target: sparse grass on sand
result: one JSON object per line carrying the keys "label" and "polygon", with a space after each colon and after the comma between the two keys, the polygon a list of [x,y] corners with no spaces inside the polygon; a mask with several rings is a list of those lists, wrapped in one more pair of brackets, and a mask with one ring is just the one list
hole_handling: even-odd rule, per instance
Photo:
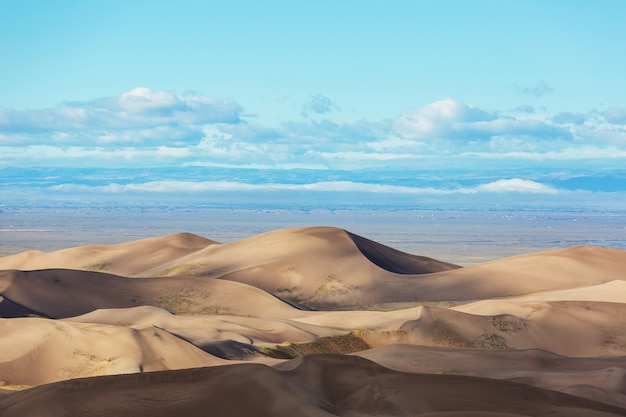
{"label": "sparse grass on sand", "polygon": [[162,277],[181,276],[194,276],[193,271],[199,268],[200,265],[196,264],[181,264],[168,268],[164,269],[154,276]]}
{"label": "sparse grass on sand", "polygon": [[104,271],[108,269],[108,265],[106,262],[102,261],[102,262],[84,266],[81,268],[87,271],[92,271],[97,272]]}
{"label": "sparse grass on sand", "polygon": [[271,357],[282,359],[290,359],[310,354],[327,353],[353,353],[369,349],[372,347],[363,339],[354,332],[343,335],[325,337],[321,337],[318,341],[303,343],[288,343],[277,345],[273,348],[268,348],[262,349],[262,352]]}

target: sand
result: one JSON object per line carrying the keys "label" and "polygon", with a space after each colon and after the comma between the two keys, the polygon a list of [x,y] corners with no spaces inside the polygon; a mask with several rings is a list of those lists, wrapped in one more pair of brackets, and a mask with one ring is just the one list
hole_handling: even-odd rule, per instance
{"label": "sand", "polygon": [[587,246],[521,255],[463,268],[445,261],[401,252],[344,230],[326,226],[279,230],[224,244],[188,232],[119,244],[75,247],[48,253],[30,251],[0,258],[0,416],[49,415],[205,415],[208,408],[212,415],[392,416],[409,415],[561,416],[626,415],[626,251]]}
{"label": "sand", "polygon": [[392,416],[445,415],[474,415],[511,416],[622,416],[625,409],[578,397],[512,382],[465,376],[421,374],[394,371],[367,360],[343,355],[311,355],[276,368],[255,364],[251,364],[73,380],[34,388],[6,397],[0,397],[0,408],[3,416],[78,415],[101,415],[106,412],[119,416],[145,415],[160,416],[180,415],[191,416],[204,416],[208,414],[218,416],[246,415],[265,416],[355,416],[378,415]]}

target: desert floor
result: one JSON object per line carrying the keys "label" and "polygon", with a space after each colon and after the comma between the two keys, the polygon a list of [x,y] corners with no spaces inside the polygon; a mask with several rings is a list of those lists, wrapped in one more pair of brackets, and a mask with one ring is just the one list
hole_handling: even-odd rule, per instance
{"label": "desert floor", "polygon": [[220,244],[215,236],[177,233],[116,243],[77,245],[48,251],[24,250],[0,258],[0,416],[125,415],[388,416],[626,416],[626,251],[591,245],[570,246],[490,259],[459,263],[456,259],[394,249],[356,231],[335,227],[278,228]]}

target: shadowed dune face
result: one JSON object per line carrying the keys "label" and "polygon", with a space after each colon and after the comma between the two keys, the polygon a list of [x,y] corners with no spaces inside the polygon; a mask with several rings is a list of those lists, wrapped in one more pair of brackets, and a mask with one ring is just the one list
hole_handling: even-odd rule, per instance
{"label": "shadowed dune face", "polygon": [[5,318],[10,318],[25,317],[29,315],[36,315],[37,312],[19,305],[1,296],[0,297],[0,317]]}
{"label": "shadowed dune face", "polygon": [[43,386],[0,398],[0,408],[6,417],[30,415],[35,416],[51,411],[55,415],[65,415],[71,408],[73,415],[98,415],[105,412],[114,412],[116,416],[130,416],[138,413],[156,416],[183,415],[190,416],[221,415],[290,416],[391,416],[424,415],[428,413],[488,413],[480,415],[560,416],[615,416],[624,414],[624,409],[564,394],[509,382],[458,376],[412,374],[393,371],[361,358],[337,355],[313,355],[273,369],[262,365],[252,364],[74,380]]}
{"label": "shadowed dune face", "polygon": [[184,269],[186,274],[241,282],[258,287],[284,298],[318,308],[377,303],[421,301],[469,300],[520,295],[540,291],[549,291],[596,285],[626,278],[626,252],[596,247],[581,247],[519,256],[465,268],[459,268],[447,263],[400,252],[337,228],[314,227],[282,230],[266,233],[229,244],[212,246],[145,273],[153,275]]}
{"label": "shadowed dune face", "polygon": [[370,349],[356,354],[386,367],[400,371],[420,373],[476,376],[495,379],[504,379],[553,390],[569,393],[591,399],[595,398],[607,403],[626,408],[626,356],[615,357],[575,358],[557,355],[543,350],[507,350],[499,351],[475,349],[452,348],[396,344]]}
{"label": "shadowed dune face", "polygon": [[180,234],[159,238],[148,239],[118,245],[72,248],[51,253],[26,253],[0,258],[0,269],[18,269],[22,270],[60,268],[104,272],[127,277],[194,276],[235,281],[255,286],[282,298],[312,306],[351,304],[386,301],[398,296],[378,292],[377,283],[383,280],[398,280],[397,274],[424,274],[452,269],[458,266],[428,258],[407,254],[336,228],[328,227],[310,227],[275,231],[227,244],[221,244],[190,234]]}
{"label": "shadowed dune face", "polygon": [[451,264],[426,257],[406,254],[373,241],[349,232],[346,232],[364,256],[377,266],[388,271],[399,274],[407,274],[411,275],[420,274],[426,274],[460,268],[458,265]]}
{"label": "shadowed dune face", "polygon": [[[0,396],[0,416],[27,415],[205,415],[209,409],[212,415],[397,416],[411,415],[552,416],[626,415],[626,387],[626,252],[601,248],[583,247],[518,256],[464,268],[429,258],[406,254],[335,227],[314,227],[273,231],[225,245],[186,233],[116,245],[73,248],[51,253],[28,252],[0,259],[0,388],[66,381]],[[98,375],[118,375],[113,377],[76,379]]]}
{"label": "shadowed dune face", "polygon": [[[378,295],[372,288],[379,281],[397,279],[397,271],[414,274],[430,273],[456,267],[450,264],[427,258],[406,254],[348,233],[344,230],[330,227],[309,227],[304,228],[280,230],[261,234],[233,243],[209,246],[205,249],[143,273],[144,276],[169,275],[185,270],[186,274],[241,282],[261,288],[278,296],[313,307],[347,304],[358,304],[390,298],[385,294]],[[362,243],[357,246],[355,239]]]}
{"label": "shadowed dune face", "polygon": [[[470,300],[526,294],[531,292],[573,288],[600,284],[625,278],[626,252],[601,248],[582,247],[514,257],[466,268],[428,258],[403,253],[340,229],[328,227],[310,227],[274,231],[227,244],[220,244],[191,234],[182,234],[109,246],[74,248],[49,254],[31,254],[29,260],[23,260],[24,254],[0,258],[0,269],[19,264],[19,269],[51,268],[62,264],[71,269],[92,269],[128,277],[178,276],[212,278],[241,282],[265,290],[282,298],[318,308],[377,303],[421,301]],[[80,262],[94,261],[94,247],[104,262],[78,266]]]}
{"label": "shadowed dune face", "polygon": [[160,307],[175,313],[200,314],[233,314],[246,316],[281,315],[292,314],[297,317],[299,310],[260,289],[236,282],[187,277],[143,279],[139,280],[94,272],[56,269],[56,270],[22,271],[0,271],[0,292],[4,297],[25,308],[33,310],[51,318],[65,318],[79,315],[103,308],[124,308],[145,305]]}

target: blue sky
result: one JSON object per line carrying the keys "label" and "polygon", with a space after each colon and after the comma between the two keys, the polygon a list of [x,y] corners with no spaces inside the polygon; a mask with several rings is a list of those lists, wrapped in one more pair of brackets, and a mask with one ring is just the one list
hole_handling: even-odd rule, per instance
{"label": "blue sky", "polygon": [[[550,177],[572,178],[583,175],[599,179],[608,170],[613,177],[626,166],[626,11],[625,1],[229,1],[60,1],[0,0],[0,168],[25,167],[121,168],[210,167],[291,170],[436,170],[440,171],[491,172],[478,192],[496,188],[553,195],[559,189],[543,180]],[[74,184],[77,176],[69,175],[54,186]],[[585,190],[592,192],[602,188],[589,181]],[[165,174],[158,178],[159,187],[169,183]],[[276,182],[293,183],[287,173]],[[458,185],[461,195],[468,188]]]}

